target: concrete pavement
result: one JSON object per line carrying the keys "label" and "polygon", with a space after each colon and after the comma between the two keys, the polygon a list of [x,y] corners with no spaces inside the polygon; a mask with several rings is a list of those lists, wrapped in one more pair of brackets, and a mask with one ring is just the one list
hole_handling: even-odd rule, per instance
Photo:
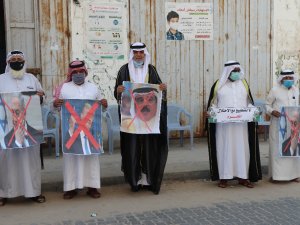
{"label": "concrete pavement", "polygon": [[[175,139],[170,141],[169,153],[164,176],[164,180],[206,179],[209,179],[209,168],[208,151],[206,138],[199,139],[194,139],[194,145],[192,151],[190,148],[189,139],[185,139],[183,148],[179,145],[179,140]],[[63,161],[62,156],[56,158],[54,152],[50,155],[44,157],[44,161],[45,167],[42,171],[42,191],[62,191],[63,185]],[[117,145],[113,154],[109,155],[107,152],[100,157],[101,173],[101,180],[102,186],[124,183],[123,175],[120,169],[121,167],[121,161],[120,150]],[[260,140],[260,153],[263,172],[265,174],[267,173],[268,157],[268,151],[269,145],[268,141]],[[47,154],[47,150],[45,146],[44,152]]]}

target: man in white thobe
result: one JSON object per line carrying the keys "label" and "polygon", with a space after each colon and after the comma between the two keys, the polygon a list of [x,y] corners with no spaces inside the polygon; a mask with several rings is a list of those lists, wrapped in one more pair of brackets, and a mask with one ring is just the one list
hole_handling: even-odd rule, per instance
{"label": "man in white thobe", "polygon": [[[63,171],[64,179],[64,199],[71,199],[77,195],[77,189],[82,189],[86,186],[88,189],[87,194],[93,198],[98,198],[102,195],[97,191],[100,187],[100,163],[98,155],[86,155],[64,154],[63,158],[64,160],[64,167]],[[101,100],[101,95],[96,85],[85,81],[85,77],[87,76],[87,70],[83,61],[76,60],[70,63],[69,66],[68,76],[71,80],[63,84],[60,90],[59,98],[54,100],[54,107],[60,107],[63,103],[63,99],[80,99],[99,100],[104,107],[107,107],[107,101],[104,99]]]}
{"label": "man in white thobe", "polygon": [[[256,125],[253,123],[218,123],[216,124],[209,124],[208,131],[209,150],[210,160],[210,165],[212,180],[220,180],[218,186],[222,188],[227,187],[227,180],[238,178],[240,184],[249,188],[254,188],[253,184],[248,181],[255,181],[261,179],[261,175],[258,143],[256,137]],[[244,108],[254,103],[247,83],[244,77],[244,72],[239,63],[235,61],[230,61],[225,64],[223,72],[219,80],[215,82],[211,90],[208,106],[223,107]]]}
{"label": "man in white thobe", "polygon": [[[8,198],[12,198],[20,196],[24,196],[31,199],[36,202],[41,203],[45,202],[45,197],[41,193],[41,172],[40,149],[40,145],[33,146],[20,149],[14,149],[0,150],[0,169],[1,173],[0,182],[0,205],[5,205]],[[26,70],[25,55],[20,51],[11,51],[7,57],[7,66],[4,74],[0,75],[0,93],[18,92],[25,91],[37,91],[37,93],[41,98],[44,94],[40,83],[37,78],[33,75],[25,72]]]}
{"label": "man in white thobe", "polygon": [[[269,176],[271,180],[276,181],[297,181],[300,176],[300,163],[299,158],[295,157],[280,157],[279,148],[279,119],[281,115],[280,108],[284,106],[299,106],[299,92],[298,87],[295,86],[297,79],[297,77],[292,70],[284,70],[279,74],[277,85],[272,88],[269,93],[266,102],[266,107],[267,111],[271,116],[271,121],[269,139],[270,144],[269,153]],[[290,156],[297,155],[298,145],[298,141],[299,135],[297,135],[292,139],[295,139],[295,149],[290,145],[282,155]],[[291,118],[295,116],[294,120],[299,122],[299,115],[291,115]],[[290,142],[293,143],[293,140]]]}

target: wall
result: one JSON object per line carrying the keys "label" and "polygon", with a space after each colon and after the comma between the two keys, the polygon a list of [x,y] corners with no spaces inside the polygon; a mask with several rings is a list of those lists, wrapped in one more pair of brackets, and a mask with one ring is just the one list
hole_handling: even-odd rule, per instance
{"label": "wall", "polygon": [[[165,41],[165,22],[164,11],[165,0],[118,0],[114,2],[123,2],[127,8],[128,18],[127,28],[128,36],[128,42],[140,41],[145,42],[152,57],[152,62],[157,68],[162,80],[168,84],[168,100],[182,105],[193,114],[195,123],[194,128],[196,136],[202,136],[204,125],[203,113],[205,110],[210,88],[214,81],[219,78],[224,62],[233,59],[239,60],[244,69],[254,97],[264,99],[272,83],[272,56],[271,52],[272,46],[272,19],[273,1],[269,0],[213,0],[214,12],[214,41]],[[75,21],[73,12],[70,8],[74,6],[71,0],[67,1],[53,0],[40,0],[41,54],[43,84],[49,94],[53,86],[62,81],[69,61],[75,54],[74,44],[70,47],[71,42],[75,43],[73,39],[74,35],[74,30],[69,29]],[[110,60],[105,60],[100,63],[96,76],[90,79],[100,87],[106,87],[101,90],[110,104],[116,104],[112,96],[112,92],[117,71],[123,62],[118,62]],[[80,53],[80,41],[76,41],[77,49]],[[196,1],[200,2],[211,2],[209,1]],[[179,1],[188,3],[190,1]]]}
{"label": "wall", "polygon": [[300,70],[300,45],[299,47],[300,39],[299,33],[300,27],[300,2],[293,0],[274,0],[274,37],[273,53],[274,61],[273,59],[274,75],[273,80],[275,85],[278,74],[279,74],[281,69],[292,69],[299,74]]}

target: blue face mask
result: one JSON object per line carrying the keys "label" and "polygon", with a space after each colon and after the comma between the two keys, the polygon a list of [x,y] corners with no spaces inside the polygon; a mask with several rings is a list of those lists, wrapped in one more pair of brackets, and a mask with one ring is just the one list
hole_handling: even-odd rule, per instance
{"label": "blue face mask", "polygon": [[137,68],[142,68],[144,64],[144,61],[137,61],[133,60],[134,67]]}
{"label": "blue face mask", "polygon": [[231,80],[235,81],[240,79],[240,72],[231,72],[230,77]]}
{"label": "blue face mask", "polygon": [[291,88],[294,84],[294,80],[283,80],[283,85],[287,88]]}
{"label": "blue face mask", "polygon": [[76,73],[78,74],[73,74],[72,76],[72,80],[76,85],[80,85],[84,83],[85,77],[85,73]]}

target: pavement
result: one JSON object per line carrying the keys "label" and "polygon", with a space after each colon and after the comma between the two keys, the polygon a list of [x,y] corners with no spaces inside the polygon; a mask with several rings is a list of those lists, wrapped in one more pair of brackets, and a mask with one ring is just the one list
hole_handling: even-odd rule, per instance
{"label": "pavement", "polygon": [[[198,179],[209,180],[209,166],[207,142],[206,138],[195,138],[192,149],[190,148],[189,139],[185,139],[183,146],[180,146],[179,139],[171,139],[170,142],[168,158],[165,170],[163,181],[174,180],[189,180]],[[42,191],[62,191],[63,187],[63,160],[62,155],[59,157],[55,157],[54,149],[50,153],[46,145],[43,151],[45,152],[44,162],[44,170],[42,170]],[[104,147],[105,153],[98,158],[100,158],[101,176],[101,185],[105,186],[125,183],[123,175],[121,171],[121,159],[120,150],[117,142],[115,142],[116,146],[113,153],[111,155],[106,151],[105,144]],[[262,139],[260,141],[260,154],[263,174],[267,174],[269,142]]]}

